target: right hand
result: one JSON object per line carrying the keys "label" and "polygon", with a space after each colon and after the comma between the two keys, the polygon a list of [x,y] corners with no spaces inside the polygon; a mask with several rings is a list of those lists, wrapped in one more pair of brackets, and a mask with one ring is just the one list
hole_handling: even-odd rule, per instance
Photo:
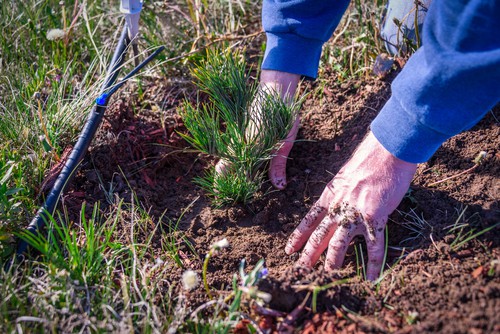
{"label": "right hand", "polygon": [[357,149],[351,158],[326,187],[320,197],[289,238],[285,251],[289,255],[305,247],[298,261],[301,266],[312,267],[318,261],[322,253],[326,250],[325,269],[335,269],[341,267],[349,244],[356,235],[363,235],[366,242],[369,259],[367,266],[367,279],[374,280],[379,276],[384,256],[384,230],[389,214],[395,210],[404,196],[416,171],[417,165],[400,160],[387,151],[378,141],[374,135],[370,132]]}

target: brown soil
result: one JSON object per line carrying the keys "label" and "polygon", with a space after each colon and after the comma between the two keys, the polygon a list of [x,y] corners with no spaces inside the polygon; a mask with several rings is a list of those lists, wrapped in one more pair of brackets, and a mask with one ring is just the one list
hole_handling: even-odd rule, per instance
{"label": "brown soil", "polygon": [[[349,281],[320,293],[318,297],[318,313],[313,314],[311,300],[307,300],[304,308],[290,324],[299,333],[331,333],[335,331],[349,333],[388,332],[411,333],[433,332],[448,333],[491,333],[500,331],[500,240],[498,227],[457,249],[451,247],[459,233],[449,231],[461,212],[466,209],[461,221],[478,231],[500,221],[498,201],[500,197],[500,130],[499,126],[500,108],[493,110],[474,128],[447,141],[429,162],[421,165],[409,193],[389,222],[389,249],[386,278],[376,287],[363,281],[358,274],[353,246],[346,257],[345,268],[334,274],[323,274],[321,264],[313,271],[293,267],[296,256],[287,256],[284,251],[286,239],[322,192],[324,186],[341,167],[367,132],[370,123],[389,96],[391,76],[385,79],[372,78],[338,84],[333,73],[322,73],[322,81],[305,84],[311,93],[302,109],[302,127],[288,163],[288,187],[283,191],[261,195],[250,205],[213,209],[204,194],[192,182],[193,177],[200,176],[208,165],[215,163],[206,157],[185,150],[187,146],[175,131],[185,131],[175,111],[179,101],[194,90],[187,81],[151,80],[144,88],[145,95],[139,103],[135,97],[123,96],[113,101],[104,123],[64,202],[77,208],[83,200],[106,204],[106,194],[112,182],[114,195],[130,201],[132,190],[142,204],[157,221],[162,217],[164,224],[179,221],[179,226],[202,259],[213,242],[226,237],[232,246],[212,258],[209,267],[209,284],[218,289],[227,289],[243,257],[250,268],[263,257],[271,274],[260,283],[260,289],[271,293],[273,297],[269,307],[287,314],[294,311],[307,296],[307,286],[321,286],[341,277],[350,277]],[[488,158],[473,171],[433,187],[426,185],[472,167],[474,158],[481,151],[488,151]],[[426,221],[417,234],[408,228],[409,217],[403,213],[412,211]],[[202,263],[185,247],[184,265],[200,272]],[[267,323],[267,328],[277,328],[281,318],[261,315],[258,319]],[[193,305],[203,302],[206,298],[202,288],[193,297]],[[180,270],[172,274],[172,281],[178,281],[181,274]],[[266,183],[262,193],[272,188]]]}

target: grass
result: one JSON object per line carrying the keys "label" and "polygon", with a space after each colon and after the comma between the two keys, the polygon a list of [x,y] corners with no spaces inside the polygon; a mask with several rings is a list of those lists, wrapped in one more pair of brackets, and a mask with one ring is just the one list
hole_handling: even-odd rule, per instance
{"label": "grass", "polygon": [[[78,224],[72,224],[68,217],[51,218],[47,236],[22,235],[40,254],[36,260],[19,263],[6,270],[0,270],[0,331],[5,332],[16,330],[43,332],[49,331],[68,332],[121,332],[126,331],[165,332],[172,328],[188,332],[227,332],[242,318],[251,301],[262,303],[263,298],[269,302],[269,297],[255,288],[256,283],[266,274],[262,260],[247,274],[244,269],[244,261],[240,267],[239,275],[235,274],[231,293],[223,298],[203,305],[206,311],[196,310],[189,313],[184,302],[185,295],[180,287],[181,279],[173,282],[171,273],[176,264],[171,253],[156,254],[152,236],[157,235],[158,226],[149,227],[154,223],[144,209],[134,204],[126,204],[121,200],[104,218],[98,205],[93,207],[91,217],[87,219],[86,207],[82,207]],[[199,316],[213,311],[213,319]]]}
{"label": "grass", "polygon": [[371,69],[377,55],[381,53],[386,52],[382,42],[379,37],[379,24],[384,8],[385,1],[377,0],[373,2],[369,2],[361,0],[356,0],[351,3],[350,8],[343,17],[331,40],[325,44],[321,58],[321,62],[319,78],[321,78],[321,70],[329,67],[334,69],[338,81],[341,82],[354,78],[365,78],[371,75]]}
{"label": "grass", "polygon": [[[193,204],[197,201],[199,197],[197,197],[185,208],[176,222],[169,221],[167,225],[169,230],[165,230],[162,225],[160,225],[161,243],[161,248],[163,252],[165,252],[176,265],[181,268],[185,268],[186,267],[181,257],[182,248],[186,248],[194,255],[197,260],[199,260],[199,256],[190,241],[180,232],[178,227],[185,213],[189,211]],[[163,216],[158,220],[162,221]]]}
{"label": "grass", "polygon": [[[106,331],[122,331],[133,328],[143,331],[163,330],[168,322],[169,299],[165,298],[161,303],[156,300],[158,293],[168,294],[165,278],[170,266],[167,261],[156,261],[147,257],[152,255],[149,250],[150,240],[139,242],[138,231],[133,227],[145,221],[139,219],[130,223],[130,235],[120,237],[116,227],[123,222],[122,217],[126,214],[136,218],[141,217],[141,212],[136,208],[127,208],[121,203],[116,206],[108,219],[104,220],[100,215],[98,206],[93,208],[91,218],[87,220],[83,207],[78,226],[70,224],[63,216],[51,222],[48,236],[32,237],[31,242],[41,255],[37,260],[25,262],[12,266],[10,270],[0,272],[1,277],[0,288],[2,295],[0,318],[0,327],[4,333],[19,329],[27,331],[60,331],[64,332],[87,331],[95,332]],[[160,327],[153,319],[163,320]]]}
{"label": "grass", "polygon": [[404,239],[400,242],[400,245],[406,245],[415,244],[424,239],[428,237],[425,236],[432,233],[433,229],[432,225],[427,222],[422,213],[417,213],[414,209],[410,209],[410,210],[406,212],[398,211],[400,215],[405,221],[397,223],[409,231],[408,237]]}
{"label": "grass", "polygon": [[466,216],[467,206],[462,209],[457,210],[458,216],[454,223],[450,226],[443,228],[447,231],[447,235],[451,236],[452,241],[450,242],[450,246],[451,250],[455,252],[459,250],[469,242],[490,231],[500,226],[500,222],[479,230],[478,225],[477,213],[467,217]]}

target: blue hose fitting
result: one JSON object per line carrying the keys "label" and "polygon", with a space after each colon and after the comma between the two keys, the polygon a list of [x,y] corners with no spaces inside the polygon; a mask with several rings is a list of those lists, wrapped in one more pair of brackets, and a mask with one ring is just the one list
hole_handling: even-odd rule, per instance
{"label": "blue hose fitting", "polygon": [[107,93],[102,93],[96,100],[96,104],[99,106],[103,106],[103,107],[107,105],[108,99],[109,94]]}

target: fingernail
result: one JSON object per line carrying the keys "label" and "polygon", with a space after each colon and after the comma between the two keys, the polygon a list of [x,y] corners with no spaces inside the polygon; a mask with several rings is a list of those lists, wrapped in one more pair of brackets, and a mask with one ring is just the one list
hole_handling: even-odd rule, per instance
{"label": "fingernail", "polygon": [[286,186],[286,179],[282,178],[277,178],[273,180],[273,182],[275,187],[281,190],[285,188]]}
{"label": "fingernail", "polygon": [[285,249],[285,253],[288,255],[290,255],[294,253],[293,248],[290,246],[286,246]]}

